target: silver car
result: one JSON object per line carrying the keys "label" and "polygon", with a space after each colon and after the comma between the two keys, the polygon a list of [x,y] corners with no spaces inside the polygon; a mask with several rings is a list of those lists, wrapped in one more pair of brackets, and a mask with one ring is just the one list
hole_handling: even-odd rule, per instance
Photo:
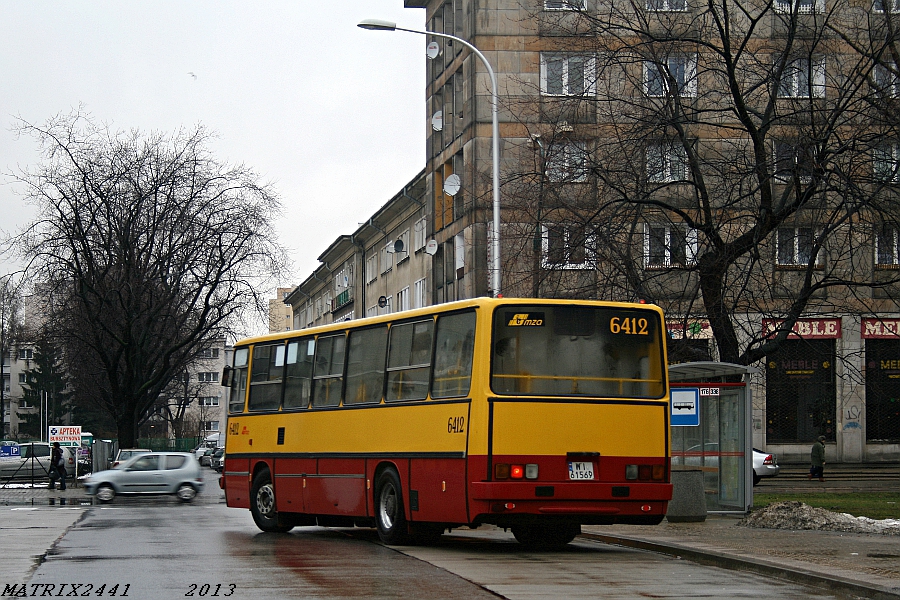
{"label": "silver car", "polygon": [[[18,444],[18,456],[0,457],[0,481],[11,479],[47,479],[50,468],[51,445],[43,441]],[[71,449],[67,447],[62,447],[68,477],[73,477],[75,473],[76,463],[74,455]]]}
{"label": "silver car", "polygon": [[203,482],[200,466],[191,454],[178,452],[153,452],[134,457],[112,469],[99,472],[88,476],[84,481],[85,492],[89,495],[95,495],[100,503],[110,503],[118,494],[163,495],[174,495],[183,502],[190,502],[203,490]]}

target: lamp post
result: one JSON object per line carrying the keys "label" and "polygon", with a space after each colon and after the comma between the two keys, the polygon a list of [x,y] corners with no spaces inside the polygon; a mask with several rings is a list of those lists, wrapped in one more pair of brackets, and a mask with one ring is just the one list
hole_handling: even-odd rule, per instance
{"label": "lamp post", "polygon": [[471,50],[484,64],[490,77],[492,89],[492,157],[493,213],[492,217],[493,227],[490,237],[489,244],[492,251],[492,259],[490,267],[491,274],[490,279],[493,295],[498,298],[501,294],[500,255],[499,241],[500,219],[499,153],[498,96],[498,88],[496,76],[488,60],[474,45],[459,37],[452,35],[430,31],[425,31],[402,28],[392,22],[375,19],[367,19],[358,23],[358,27],[369,30],[390,31],[401,31],[450,39],[458,42]]}

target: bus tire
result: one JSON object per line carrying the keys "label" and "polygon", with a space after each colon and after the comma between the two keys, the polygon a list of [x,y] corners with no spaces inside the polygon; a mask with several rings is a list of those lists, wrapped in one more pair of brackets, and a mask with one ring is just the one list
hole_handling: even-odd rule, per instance
{"label": "bus tire", "polygon": [[581,524],[561,523],[548,525],[519,525],[511,528],[514,537],[522,545],[530,548],[543,549],[560,548],[573,541],[576,536],[581,533]]}
{"label": "bus tire", "polygon": [[384,544],[393,545],[402,545],[409,542],[408,524],[405,516],[401,483],[398,475],[394,469],[388,468],[379,475],[375,490],[376,526],[379,538]]}
{"label": "bus tire", "polygon": [[286,523],[280,519],[276,510],[275,493],[271,476],[268,470],[263,470],[257,474],[253,481],[250,497],[250,508],[254,521],[260,530],[266,532],[283,533],[292,529],[293,525]]}

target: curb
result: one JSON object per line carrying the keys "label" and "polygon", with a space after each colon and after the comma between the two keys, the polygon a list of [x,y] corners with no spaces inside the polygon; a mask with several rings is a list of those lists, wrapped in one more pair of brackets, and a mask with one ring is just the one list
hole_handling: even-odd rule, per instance
{"label": "curb", "polygon": [[711,550],[703,550],[675,544],[667,544],[620,536],[591,533],[581,533],[580,537],[620,546],[650,551],[685,559],[704,565],[778,578],[794,583],[799,583],[836,592],[850,593],[856,596],[878,600],[900,600],[900,588],[890,588],[866,583],[838,576],[827,576],[817,572],[801,568],[787,568],[782,565],[761,559],[751,560]]}

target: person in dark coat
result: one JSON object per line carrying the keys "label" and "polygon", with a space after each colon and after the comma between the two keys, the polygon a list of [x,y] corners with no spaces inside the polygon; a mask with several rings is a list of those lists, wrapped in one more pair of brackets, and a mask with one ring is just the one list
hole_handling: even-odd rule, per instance
{"label": "person in dark coat", "polygon": [[817,440],[813,445],[811,449],[811,468],[807,479],[811,479],[817,476],[820,482],[824,482],[825,450],[824,443],[826,439],[824,435],[820,435]]}
{"label": "person in dark coat", "polygon": [[66,469],[64,454],[59,442],[54,442],[52,446],[49,473],[50,480],[49,487],[50,490],[54,490],[56,479],[60,478],[60,490],[66,490],[66,478],[67,474]]}

